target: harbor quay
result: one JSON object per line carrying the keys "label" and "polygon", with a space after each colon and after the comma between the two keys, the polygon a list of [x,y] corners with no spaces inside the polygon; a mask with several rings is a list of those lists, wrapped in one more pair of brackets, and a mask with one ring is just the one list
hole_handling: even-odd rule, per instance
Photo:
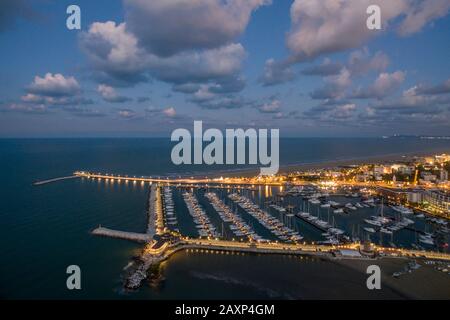
{"label": "harbor quay", "polygon": [[[327,232],[336,241],[306,241],[301,234],[291,229],[273,217],[269,218],[269,214],[245,197],[238,196],[234,193],[229,194],[227,203],[211,193],[206,193],[205,196],[221,218],[233,232],[233,238],[225,238],[213,225],[196,195],[182,186],[174,187],[180,189],[183,194],[182,198],[197,228],[198,236],[194,237],[182,234],[178,228],[177,212],[173,201],[172,188],[165,183],[153,181],[148,188],[147,209],[147,215],[148,221],[145,233],[128,232],[115,230],[100,226],[92,231],[92,235],[116,238],[143,243],[144,246],[138,258],[134,260],[133,267],[128,270],[123,284],[126,289],[137,289],[145,279],[152,281],[159,277],[159,265],[177,252],[184,250],[199,252],[223,254],[258,254],[299,256],[304,255],[321,257],[327,259],[360,259],[403,258],[450,261],[450,254],[442,252],[428,250],[387,247],[373,243],[369,240],[358,240],[348,237],[344,238],[336,230],[340,229],[330,226],[317,226],[319,230]],[[261,236],[249,225],[245,223],[237,212],[238,207],[246,212],[250,212],[277,240],[267,239]],[[284,208],[272,204],[275,210],[288,217],[306,220],[308,216],[295,216]],[[313,219],[310,224],[315,226],[317,220]],[[234,203],[238,205],[234,210],[230,206]]]}

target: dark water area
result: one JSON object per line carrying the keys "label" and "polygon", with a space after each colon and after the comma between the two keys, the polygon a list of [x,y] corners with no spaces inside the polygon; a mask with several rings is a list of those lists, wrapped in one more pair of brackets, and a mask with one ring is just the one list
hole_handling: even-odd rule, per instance
{"label": "dark water area", "polygon": [[[365,284],[366,276],[328,261],[272,256],[203,254],[192,252],[180,252],[164,264],[166,280],[158,290],[145,287],[134,293],[123,293],[121,289],[123,270],[133,256],[138,254],[142,246],[126,241],[94,237],[89,232],[100,224],[121,230],[143,232],[146,228],[145,203],[149,185],[103,182],[78,179],[61,181],[37,187],[31,185],[33,181],[69,175],[76,169],[133,175],[150,175],[155,176],[186,175],[223,169],[204,165],[174,166],[170,160],[171,142],[167,139],[0,139],[0,175],[1,179],[0,234],[1,247],[0,264],[0,298],[36,299],[49,298],[72,299],[96,299],[237,298],[287,298],[298,299],[319,297],[338,298],[342,296],[350,298],[366,295],[389,298],[400,297],[387,289],[381,293],[368,293]],[[281,164],[305,163],[373,156],[380,156],[384,154],[450,150],[450,141],[433,141],[413,139],[333,139],[281,139],[280,160]],[[82,290],[72,291],[66,289],[66,267],[74,264],[80,266],[82,274]],[[177,219],[187,234],[195,232],[195,226],[190,223],[188,214],[183,217],[183,209]],[[321,237],[310,226],[299,225],[301,233],[313,239]],[[341,218],[337,223],[343,228],[346,222]],[[181,193],[173,195],[181,200]],[[176,205],[182,205],[181,201],[176,201]]]}

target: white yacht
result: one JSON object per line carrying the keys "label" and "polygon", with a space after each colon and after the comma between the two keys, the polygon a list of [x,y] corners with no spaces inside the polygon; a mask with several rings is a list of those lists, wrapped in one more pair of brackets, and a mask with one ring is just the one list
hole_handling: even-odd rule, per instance
{"label": "white yacht", "polygon": [[370,233],[375,233],[375,229],[374,229],[370,227],[365,227],[364,230]]}
{"label": "white yacht", "polygon": [[392,209],[400,213],[405,214],[413,214],[413,210],[412,210],[401,205],[397,206],[392,206]]}

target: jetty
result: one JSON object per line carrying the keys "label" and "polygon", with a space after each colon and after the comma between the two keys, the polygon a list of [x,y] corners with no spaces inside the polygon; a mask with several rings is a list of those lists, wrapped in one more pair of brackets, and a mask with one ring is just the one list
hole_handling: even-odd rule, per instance
{"label": "jetty", "polygon": [[99,226],[99,227],[95,229],[91,232],[94,236],[95,235],[114,238],[139,242],[143,242],[144,243],[148,242],[152,239],[152,235],[142,233],[130,232],[115,230]]}
{"label": "jetty", "polygon": [[71,176],[61,177],[44,180],[38,181],[33,182],[34,187],[35,186],[39,186],[55,182],[59,181],[72,179],[79,178],[81,177],[77,175],[73,175]]}

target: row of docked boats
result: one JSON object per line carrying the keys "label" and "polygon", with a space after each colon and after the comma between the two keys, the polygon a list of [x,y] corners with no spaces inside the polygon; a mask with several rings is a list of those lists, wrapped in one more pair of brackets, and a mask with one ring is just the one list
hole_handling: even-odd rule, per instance
{"label": "row of docked boats", "polygon": [[200,237],[211,237],[215,238],[220,236],[215,227],[211,222],[209,218],[203,208],[199,205],[198,201],[195,196],[192,192],[183,192],[183,198],[187,206],[189,212],[193,219],[193,221],[196,226],[197,231]]}
{"label": "row of docked boats", "polygon": [[239,215],[235,213],[218,197],[216,193],[212,192],[207,192],[209,193],[205,193],[205,197],[209,200],[213,207],[220,217],[225,223],[229,223],[228,227],[231,231],[236,237],[247,237],[251,241],[264,242],[268,241],[264,239],[255,232],[252,227],[247,224]]}
{"label": "row of docked boats", "polygon": [[322,235],[328,240],[321,242],[323,243],[336,244],[340,244],[339,238],[344,236],[345,231],[334,226],[334,221],[331,225],[329,222],[322,220],[317,216],[315,216],[308,212],[299,212],[295,214],[299,218],[305,221],[319,229],[325,231]]}
{"label": "row of docked boats", "polygon": [[361,208],[365,208],[374,207],[375,205],[373,199],[369,199],[354,203],[350,202],[343,204],[340,203],[332,200],[326,201],[322,201],[319,199],[314,197],[308,199],[308,202],[315,205],[320,205],[321,208],[333,208],[333,213],[339,214],[340,213],[348,213],[352,211],[355,211]]}
{"label": "row of docked boats", "polygon": [[231,193],[233,194],[228,195],[229,199],[236,203],[249,214],[255,218],[262,225],[278,238],[283,241],[289,241],[298,242],[304,238],[296,231],[286,226],[279,220],[267,212],[263,210],[249,199],[247,197],[240,195],[236,193]]}
{"label": "row of docked boats", "polygon": [[175,214],[173,197],[172,193],[172,189],[170,187],[166,186],[163,190],[163,199],[165,218],[166,225],[173,226],[177,225],[178,223],[177,218]]}
{"label": "row of docked boats", "polygon": [[401,214],[407,215],[412,214],[414,213],[412,209],[405,207],[401,205],[396,205],[398,206],[391,206],[392,209],[397,212]]}
{"label": "row of docked boats", "polygon": [[405,217],[401,216],[397,221],[390,217],[384,216],[383,209],[384,211],[384,205],[382,201],[381,205],[379,215],[373,215],[368,219],[364,219],[364,222],[374,227],[365,227],[364,230],[370,233],[374,233],[378,231],[387,234],[392,235],[396,231],[398,231],[406,227],[415,223],[414,221]]}

